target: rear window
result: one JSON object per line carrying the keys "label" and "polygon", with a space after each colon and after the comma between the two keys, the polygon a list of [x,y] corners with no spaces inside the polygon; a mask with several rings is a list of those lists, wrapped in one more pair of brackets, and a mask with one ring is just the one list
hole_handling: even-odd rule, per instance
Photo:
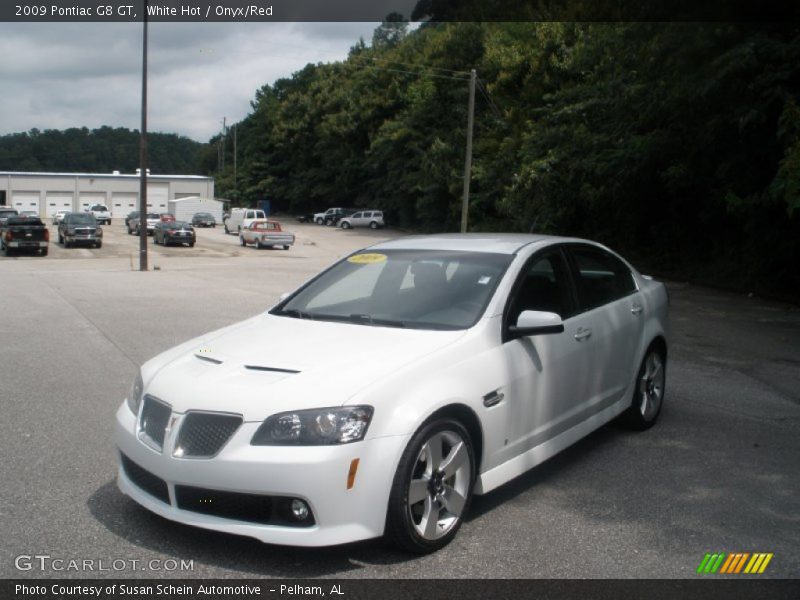
{"label": "rear window", "polygon": [[25,226],[43,226],[42,221],[37,217],[25,217],[13,216],[8,219],[7,225],[12,226],[16,225]]}

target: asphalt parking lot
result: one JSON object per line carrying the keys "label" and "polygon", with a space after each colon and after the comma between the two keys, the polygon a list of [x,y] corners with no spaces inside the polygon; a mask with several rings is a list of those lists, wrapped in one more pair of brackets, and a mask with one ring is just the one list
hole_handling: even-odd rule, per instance
{"label": "asphalt parking lot", "polygon": [[[476,498],[470,515],[454,543],[434,555],[410,558],[374,540],[335,548],[301,549],[264,545],[249,539],[191,528],[160,519],[121,495],[115,486],[116,456],[112,434],[114,415],[140,363],[176,343],[264,311],[284,293],[348,252],[400,233],[389,230],[342,230],[284,222],[298,237],[290,251],[243,248],[219,228],[199,231],[195,248],[149,246],[151,272],[138,272],[138,241],[116,222],[106,228],[103,249],[65,249],[52,242],[49,257],[0,257],[0,433],[4,459],[0,464],[0,577],[103,577],[580,578],[692,578],[706,552],[774,552],[765,577],[800,577],[800,308],[676,283],[669,284],[673,330],[665,407],[658,425],[646,433],[632,433],[611,423],[544,464],[489,495]],[[68,572],[45,569],[17,570],[15,557],[36,554],[67,560],[139,561],[137,570]],[[191,571],[141,570],[150,560],[193,560]]]}

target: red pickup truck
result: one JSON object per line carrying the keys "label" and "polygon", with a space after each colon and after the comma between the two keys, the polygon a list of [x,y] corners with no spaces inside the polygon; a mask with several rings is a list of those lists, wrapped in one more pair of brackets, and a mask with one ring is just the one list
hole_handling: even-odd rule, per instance
{"label": "red pickup truck", "polygon": [[4,250],[6,256],[11,256],[14,251],[34,251],[43,256],[47,256],[49,243],[49,231],[47,227],[39,218],[31,217],[9,217],[5,224],[0,232],[0,250]]}

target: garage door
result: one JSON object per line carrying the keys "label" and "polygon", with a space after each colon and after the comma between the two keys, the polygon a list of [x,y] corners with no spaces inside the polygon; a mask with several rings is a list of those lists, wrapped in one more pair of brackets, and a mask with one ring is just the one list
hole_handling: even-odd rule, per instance
{"label": "garage door", "polygon": [[151,211],[161,213],[168,212],[168,184],[148,184],[147,189],[147,197],[148,211]]}
{"label": "garage door", "polygon": [[45,216],[49,218],[55,215],[56,212],[61,211],[73,211],[73,200],[74,194],[71,192],[46,192],[45,209]]}
{"label": "garage door", "polygon": [[40,206],[40,196],[39,192],[12,192],[12,205],[19,212],[32,210],[38,213]]}
{"label": "garage door", "polygon": [[112,195],[112,199],[110,209],[112,213],[112,218],[117,219],[126,217],[130,212],[138,210],[138,194],[133,192],[114,192]]}

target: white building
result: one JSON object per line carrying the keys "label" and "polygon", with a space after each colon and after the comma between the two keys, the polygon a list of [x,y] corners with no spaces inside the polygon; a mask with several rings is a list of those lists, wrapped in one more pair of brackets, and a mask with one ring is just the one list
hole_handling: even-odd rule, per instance
{"label": "white building", "polygon": [[[42,218],[50,217],[60,210],[83,212],[95,204],[104,204],[110,209],[113,218],[122,218],[139,207],[140,178],[138,174],[102,173],[75,173],[7,172],[0,171],[0,203],[22,210],[37,210]],[[169,202],[188,197],[214,198],[214,181],[211,177],[188,175],[151,175],[147,176],[147,209],[156,212],[169,212]]]}

